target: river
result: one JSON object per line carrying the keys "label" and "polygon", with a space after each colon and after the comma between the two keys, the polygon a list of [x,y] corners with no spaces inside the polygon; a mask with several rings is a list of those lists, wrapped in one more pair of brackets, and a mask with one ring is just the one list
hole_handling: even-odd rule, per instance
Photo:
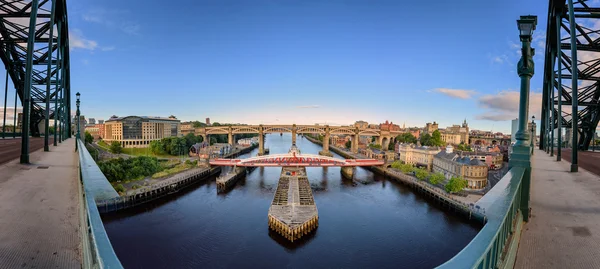
{"label": "river", "polygon": [[[362,168],[357,168],[353,181],[342,178],[339,168],[306,168],[319,214],[319,226],[316,231],[297,242],[291,243],[268,229],[267,214],[278,180],[280,168],[256,168],[226,194],[217,194],[214,178],[177,194],[130,209],[104,216],[104,224],[115,251],[125,268],[369,268],[432,268],[448,260],[461,250],[476,234],[480,227],[466,222],[461,218],[442,210],[408,188]],[[272,134],[266,136],[265,147],[269,147],[271,153],[287,153],[291,145],[291,134]],[[302,153],[316,154],[323,148],[299,136],[296,142]],[[257,149],[241,157],[253,156],[257,154]]]}

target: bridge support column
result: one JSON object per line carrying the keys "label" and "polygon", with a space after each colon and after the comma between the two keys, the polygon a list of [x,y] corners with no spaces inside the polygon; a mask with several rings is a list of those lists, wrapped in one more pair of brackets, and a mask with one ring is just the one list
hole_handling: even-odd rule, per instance
{"label": "bridge support column", "polygon": [[259,146],[258,155],[260,156],[264,155],[264,137],[263,128],[262,124],[260,125],[259,126]]}
{"label": "bridge support column", "polygon": [[323,141],[323,150],[319,152],[319,155],[333,157],[333,155],[329,150],[330,131],[329,126],[326,126],[325,133]]}
{"label": "bridge support column", "polygon": [[295,145],[296,143],[296,133],[297,127],[296,129],[296,124],[293,124],[292,129],[292,144]]}
{"label": "bridge support column", "polygon": [[354,153],[358,153],[358,143],[359,135],[355,134],[356,135],[352,135],[351,140],[351,152]]}
{"label": "bridge support column", "polygon": [[348,179],[353,179],[353,176],[355,168],[351,166],[344,166],[342,167],[341,168],[341,172],[344,177]]}
{"label": "bridge support column", "polygon": [[378,144],[382,146],[383,146],[382,143],[382,136],[378,136],[376,139],[376,144]]}
{"label": "bridge support column", "polygon": [[231,126],[229,127],[228,138],[228,144],[233,145],[234,143],[233,135]]}

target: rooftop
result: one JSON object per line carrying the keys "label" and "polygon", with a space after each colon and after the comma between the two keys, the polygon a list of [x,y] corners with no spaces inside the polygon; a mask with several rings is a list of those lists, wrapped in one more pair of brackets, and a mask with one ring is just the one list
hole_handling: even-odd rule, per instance
{"label": "rooftop", "polygon": [[121,117],[113,116],[108,120],[104,121],[106,122],[115,121],[120,121],[126,118],[135,117],[143,119],[152,120],[157,120],[176,121],[178,122],[181,121],[175,118],[167,117],[149,116],[139,116],[131,115],[133,116],[129,116]]}

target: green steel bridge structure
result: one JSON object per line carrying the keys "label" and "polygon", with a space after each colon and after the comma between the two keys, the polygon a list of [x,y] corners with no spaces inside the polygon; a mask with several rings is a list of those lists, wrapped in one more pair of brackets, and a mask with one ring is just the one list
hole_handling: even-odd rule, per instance
{"label": "green steel bridge structure", "polygon": [[[54,144],[59,143],[71,136],[71,95],[70,86],[68,21],[66,0],[32,0],[24,1],[12,0],[10,1],[0,1],[0,56],[6,70],[4,97],[4,108],[2,132],[3,139],[8,135],[6,129],[6,123],[12,119],[6,119],[7,99],[10,84],[15,91],[15,97],[14,104],[9,104],[14,108],[12,136],[16,136],[16,130],[20,125],[21,147],[20,163],[29,163],[29,140],[31,136],[39,136],[44,133],[44,150],[48,151],[50,119],[53,119],[54,129]],[[17,99],[21,101],[22,114],[17,122]],[[40,126],[44,126],[44,130],[40,130]]]}

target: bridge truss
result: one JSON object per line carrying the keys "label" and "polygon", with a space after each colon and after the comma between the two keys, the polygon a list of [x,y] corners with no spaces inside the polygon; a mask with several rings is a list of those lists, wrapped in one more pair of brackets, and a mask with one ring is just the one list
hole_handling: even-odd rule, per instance
{"label": "bridge truss", "polygon": [[[42,132],[39,128],[40,123],[44,122],[45,129],[43,134],[49,134],[49,119],[54,119],[55,130],[61,130],[54,135],[54,145],[70,136],[71,130],[70,109],[70,85],[68,25],[66,0],[12,0],[10,1],[0,1],[0,57],[6,69],[4,112],[7,105],[8,80],[9,76],[16,93],[14,106],[15,122],[16,118],[17,96],[21,103],[22,110],[21,127],[21,163],[29,163],[29,136],[39,136]],[[48,151],[48,139],[49,135],[45,135],[45,150]],[[7,118],[3,124],[3,137],[5,134],[5,127]],[[13,136],[15,131],[13,126]]]}

